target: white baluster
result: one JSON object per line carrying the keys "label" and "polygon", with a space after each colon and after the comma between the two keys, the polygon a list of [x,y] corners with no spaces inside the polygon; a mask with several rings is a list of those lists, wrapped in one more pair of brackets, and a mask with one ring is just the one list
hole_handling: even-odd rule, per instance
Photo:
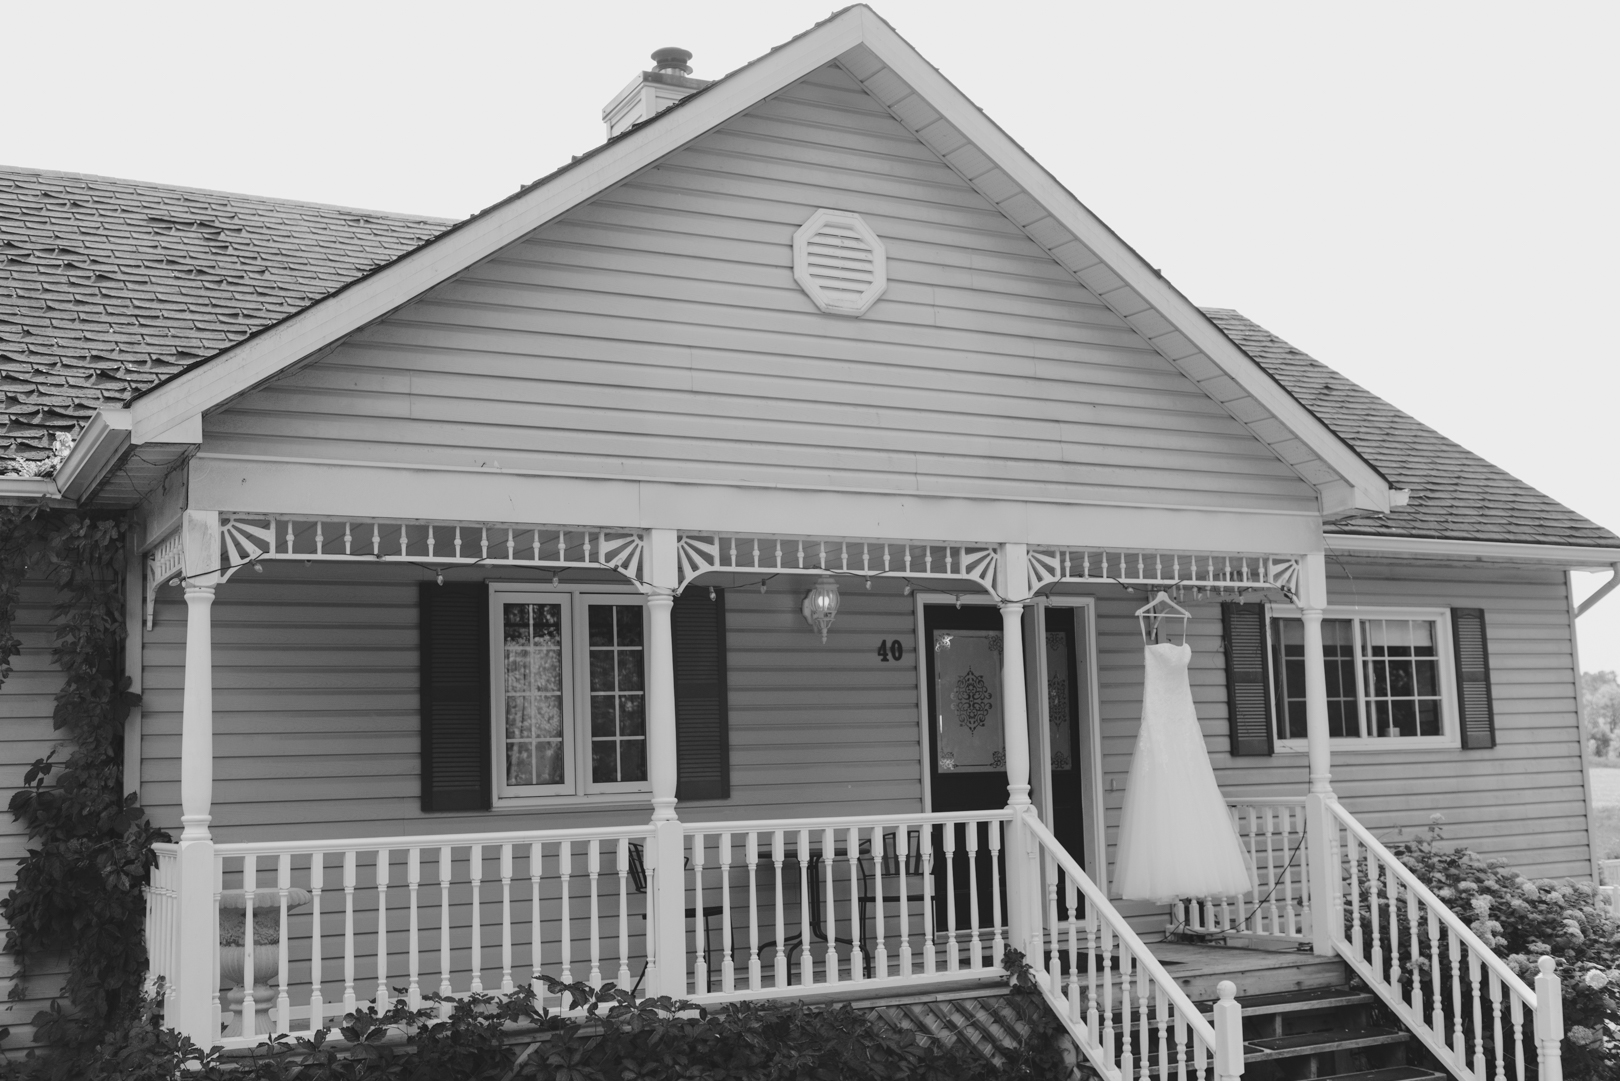
{"label": "white baluster", "polygon": [[859,880],[859,828],[851,826],[846,831],[846,852],[849,877],[849,921],[851,930],[850,977],[852,981],[861,981],[865,975],[865,958],[862,950],[861,935],[863,928],[860,917]]}
{"label": "white baluster", "polygon": [[1464,984],[1459,971],[1460,945],[1457,932],[1449,927],[1447,936],[1452,988],[1453,1033],[1452,1040],[1452,1048],[1458,1064],[1467,1064],[1467,1044],[1463,1026],[1462,988]]}
{"label": "white baluster", "polygon": [[357,876],[357,852],[351,849],[344,853],[343,878],[345,898],[344,961],[344,978],[343,1009],[345,1015],[353,1013],[356,1006],[356,997],[354,987],[355,959],[355,933],[354,910],[355,888]]}
{"label": "white baluster", "polygon": [[420,1009],[422,998],[420,984],[420,922],[418,901],[421,878],[420,859],[421,849],[413,846],[407,850],[408,924],[408,974],[407,1005],[412,1010]]}
{"label": "white baluster", "polygon": [[[975,970],[984,967],[979,936],[980,922],[978,879],[977,875],[978,823],[969,821],[966,827],[965,843],[968,866],[969,898],[969,968]],[[1054,919],[1052,926],[1053,936],[1057,935],[1057,924]],[[1055,893],[1056,887],[1055,874],[1050,887]],[[1054,989],[1060,988],[1060,983],[1054,982]]]}
{"label": "white baluster", "polygon": [[389,883],[390,852],[386,849],[379,849],[376,854],[375,875],[378,903],[377,954],[377,979],[376,1004],[379,1010],[384,1010],[392,997],[388,985],[387,890]]}
{"label": "white baluster", "polygon": [[1472,1009],[1475,1040],[1474,1073],[1476,1080],[1483,1081],[1489,1076],[1484,1046],[1483,1003],[1483,990],[1481,986],[1481,962],[1478,954],[1469,945],[1467,960],[1470,979],[1473,994]]}
{"label": "white baluster", "polygon": [[808,872],[810,855],[809,832],[801,828],[798,832],[798,857],[800,877],[800,899],[801,927],[800,931],[801,963],[800,984],[807,987],[814,983],[814,962],[811,946],[812,942],[809,909],[810,890]]}
{"label": "white baluster", "polygon": [[[1412,984],[1410,999],[1413,1019],[1420,1024],[1424,1015],[1422,981],[1422,967],[1420,963],[1422,956],[1419,935],[1419,902],[1415,891],[1409,885],[1406,891],[1409,928],[1409,951],[1408,958]],[[1438,988],[1434,997],[1438,998]]]}
{"label": "white baluster", "polygon": [[469,847],[468,869],[471,889],[470,934],[470,957],[471,977],[469,989],[472,994],[482,993],[484,989],[482,978],[482,952],[481,929],[482,922],[481,885],[483,864],[482,845],[474,844]]}
{"label": "white baluster", "polygon": [[[731,881],[732,833],[724,832],[719,835],[718,856],[720,879],[719,889],[722,909],[722,991],[729,994],[735,992],[735,965],[733,956],[731,936],[724,931],[732,926],[731,901]],[[698,914],[702,919],[702,909]]]}
{"label": "white baluster", "polygon": [[898,900],[898,927],[900,939],[899,956],[900,977],[911,977],[913,970],[913,959],[911,943],[911,928],[908,907],[907,862],[910,856],[909,841],[909,826],[901,823],[896,829]]}
{"label": "white baluster", "polygon": [[[758,833],[750,830],[746,837],[745,857],[747,861],[748,873],[750,934],[750,950],[748,968],[749,990],[758,990],[762,984],[762,973],[759,949],[759,912],[757,878],[757,866],[759,859]],[[730,921],[726,920],[723,931],[727,938],[729,950],[730,932]]]}
{"label": "white baluster", "polygon": [[243,858],[242,876],[244,903],[244,962],[242,980],[243,998],[239,1006],[240,1016],[240,1034],[244,1037],[251,1038],[256,1036],[256,1021],[257,1005],[254,993],[256,979],[255,964],[256,940],[254,922],[254,905],[256,890],[257,865],[255,855],[248,855]]}
{"label": "white baluster", "polygon": [[[571,966],[572,938],[570,925],[571,915],[570,881],[572,868],[571,861],[571,841],[564,840],[559,843],[559,870],[561,901],[560,909],[562,918],[560,936],[561,964],[561,983],[570,984],[574,983]],[[565,1007],[569,999],[565,997],[563,1001]]]}
{"label": "white baluster", "polygon": [[1078,910],[1078,894],[1075,882],[1066,877],[1064,898],[1069,916],[1068,932],[1069,975],[1066,992],[1070,1021],[1077,1025],[1082,1021],[1081,1009],[1079,977],[1079,937],[1078,932],[1080,921]]}
{"label": "white baluster", "polygon": [[[958,922],[955,868],[956,823],[945,823],[942,830],[945,887],[946,892],[947,922],[945,933],[947,971],[958,971],[960,966],[956,936],[956,930]],[[1038,958],[1031,961],[1038,965]]]}
{"label": "white baluster", "polygon": [[[1098,1000],[1098,971],[1102,962],[1098,950],[1096,913],[1088,911],[1085,921],[1086,939],[1086,1016],[1085,1025],[1088,1038],[1093,1047],[1099,1046],[1101,1039],[1097,1004]],[[1106,977],[1103,984],[1106,989]]]}
{"label": "white baluster", "polygon": [[590,947],[591,963],[589,981],[592,987],[600,987],[602,983],[600,964],[600,922],[598,892],[598,881],[600,869],[600,841],[593,838],[588,843],[587,857],[588,861],[590,916]]}
{"label": "white baluster", "polygon": [[[694,910],[700,918],[704,908],[704,894],[703,875],[707,843],[705,833],[692,833],[691,866],[695,900]],[[694,991],[698,993],[707,992],[709,985],[709,971],[707,950],[703,948],[701,930],[694,941],[697,958],[694,964]]]}
{"label": "white baluster", "polygon": [[1055,991],[1061,990],[1061,952],[1059,940],[1058,895],[1057,883],[1058,875],[1058,864],[1052,853],[1043,846],[1040,850],[1041,861],[1045,868],[1045,925],[1040,936],[1043,944],[1051,941],[1048,951],[1048,972],[1051,988]]}
{"label": "white baluster", "polygon": [[311,967],[310,1032],[319,1032],[325,1030],[322,961],[322,935],[321,900],[324,882],[324,862],[323,853],[317,851],[310,856],[310,864],[312,929],[311,936]]}
{"label": "white baluster", "polygon": [[618,874],[619,895],[618,900],[618,941],[619,965],[616,976],[618,987],[628,989],[632,983],[629,955],[628,880],[629,854],[629,838],[619,838],[616,862]]}
{"label": "white baluster", "polygon": [[934,919],[935,915],[934,892],[936,885],[933,874],[934,862],[932,830],[925,825],[919,832],[919,845],[922,857],[920,867],[924,898],[922,902],[923,932],[922,939],[924,948],[923,970],[926,975],[933,975],[937,968]]}
{"label": "white baluster", "polygon": [[[993,922],[992,961],[993,965],[1000,968],[1005,950],[1003,935],[1003,919],[1000,884],[1002,880],[1002,832],[1004,827],[1001,822],[991,822],[989,828],[989,840],[991,867],[992,924]],[[1071,919],[1074,911],[1071,907]]]}
{"label": "white baluster", "polygon": [[1497,970],[1493,968],[1489,973],[1493,1035],[1493,1044],[1495,1052],[1495,1081],[1506,1081],[1506,1049],[1503,1039],[1502,994],[1502,985]]}
{"label": "white baluster", "polygon": [[1425,905],[1430,949],[1430,990],[1432,1001],[1431,1029],[1436,1039],[1443,1045],[1448,1035],[1445,1023],[1442,991],[1442,977],[1443,971],[1440,954],[1440,926],[1437,913],[1433,908]]}
{"label": "white baluster", "polygon": [[[545,985],[542,980],[543,964],[540,888],[542,866],[543,846],[541,842],[532,842],[529,846],[529,865],[531,920],[530,975],[530,986],[536,997],[537,1003],[543,1003]],[[536,534],[537,544],[539,533],[538,528]]]}
{"label": "white baluster", "polygon": [[875,913],[875,933],[873,953],[873,975],[880,980],[889,976],[887,948],[886,944],[884,872],[885,850],[884,840],[885,836],[882,826],[874,826],[871,831],[870,849],[873,872],[873,893]]}
{"label": "white baluster", "polygon": [[[783,872],[784,854],[784,830],[775,830],[772,839],[772,856],[774,867],[774,903],[775,929],[774,986],[780,988],[788,985],[788,970],[786,952],[785,916]],[[757,544],[756,540],[756,561],[757,557]]]}
{"label": "white baluster", "polygon": [[[453,871],[452,850],[450,846],[441,846],[439,850],[438,867],[440,907],[439,936],[439,959],[440,977],[438,992],[442,999],[446,1000],[454,993],[451,978],[451,921],[450,888]],[[451,1008],[448,1001],[441,1001],[439,1008],[441,1018],[447,1017]]]}
{"label": "white baluster", "polygon": [[825,827],[822,831],[823,854],[821,864],[825,875],[823,921],[826,940],[825,962],[828,984],[839,982],[839,957],[836,947],[836,914],[834,888],[834,873],[836,866],[835,843],[835,831]]}
{"label": "white baluster", "polygon": [[279,936],[277,972],[278,988],[276,1003],[276,1021],[274,1027],[274,1034],[285,1034],[291,1032],[289,986],[289,950],[290,944],[288,912],[289,908],[289,891],[291,887],[291,853],[282,853],[277,861],[277,882],[279,905]]}
{"label": "white baluster", "polygon": [[501,881],[502,911],[501,994],[511,994],[516,987],[512,976],[513,952],[511,887],[513,875],[513,845],[504,843],[500,848],[500,858],[499,869]]}

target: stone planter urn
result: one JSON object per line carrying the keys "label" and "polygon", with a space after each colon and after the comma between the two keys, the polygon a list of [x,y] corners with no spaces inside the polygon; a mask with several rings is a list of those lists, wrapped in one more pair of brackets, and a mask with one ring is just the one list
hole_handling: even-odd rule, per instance
{"label": "stone planter urn", "polygon": [[[226,1024],[222,1036],[239,1036],[243,1034],[242,1013],[248,991],[243,983],[246,965],[246,894],[241,890],[222,891],[219,902],[220,958],[220,977],[229,987],[221,1001]],[[255,890],[252,939],[253,957],[253,997],[255,1016],[254,1034],[270,1034],[270,1011],[276,993],[271,984],[279,977],[280,919],[279,891],[274,888]],[[287,902],[289,911],[308,905],[312,896],[308,889],[288,888]]]}

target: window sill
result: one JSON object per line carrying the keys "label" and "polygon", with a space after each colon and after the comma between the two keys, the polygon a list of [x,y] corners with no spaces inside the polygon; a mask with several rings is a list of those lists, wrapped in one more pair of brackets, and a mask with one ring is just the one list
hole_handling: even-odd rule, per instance
{"label": "window sill", "polygon": [[586,795],[496,797],[490,813],[579,810],[586,809],[607,811],[651,809],[651,791],[621,792]]}
{"label": "window sill", "polygon": [[[1362,751],[1384,753],[1406,749],[1460,749],[1460,742],[1456,739],[1444,736],[1430,737],[1347,738],[1337,737],[1329,739],[1330,749],[1333,753]],[[1274,746],[1274,754],[1308,754],[1308,742],[1304,740],[1278,740]]]}

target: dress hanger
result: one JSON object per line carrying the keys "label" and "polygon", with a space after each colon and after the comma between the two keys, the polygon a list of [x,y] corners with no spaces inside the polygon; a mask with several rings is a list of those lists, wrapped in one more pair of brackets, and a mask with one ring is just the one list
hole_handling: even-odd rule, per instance
{"label": "dress hanger", "polygon": [[1170,598],[1166,591],[1160,590],[1151,601],[1136,611],[1142,633],[1144,644],[1149,644],[1151,631],[1151,644],[1158,644],[1160,637],[1160,622],[1168,618],[1180,618],[1182,622],[1182,639],[1185,644],[1187,627],[1190,620],[1190,613]]}

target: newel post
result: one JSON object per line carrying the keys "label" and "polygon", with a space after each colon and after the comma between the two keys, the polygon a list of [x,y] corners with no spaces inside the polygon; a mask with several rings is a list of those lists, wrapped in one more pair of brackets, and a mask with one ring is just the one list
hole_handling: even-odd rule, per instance
{"label": "newel post", "polygon": [[1327,600],[1325,553],[1317,552],[1302,556],[1298,598],[1303,628],[1303,639],[1309,779],[1306,804],[1307,853],[1313,954],[1330,957],[1334,952],[1335,931],[1342,916],[1341,880],[1336,821],[1327,806],[1337,800],[1331,785],[1330,731],[1327,707],[1325,655],[1321,628]]}
{"label": "newel post", "polygon": [[1540,1081],[1562,1081],[1561,1044],[1564,1034],[1561,982],[1555,972],[1556,964],[1552,957],[1543,954],[1538,963],[1540,971],[1535,980],[1536,1006],[1535,1027]]}
{"label": "newel post", "polygon": [[182,833],[178,845],[178,960],[174,1000],[178,1014],[168,1022],[203,1048],[217,1043],[220,1034],[215,1009],[215,952],[218,941],[215,854],[210,830],[213,775],[211,609],[220,575],[220,526],[218,512],[187,510],[182,519],[183,583],[187,607],[181,754]]}
{"label": "newel post", "polygon": [[647,610],[646,702],[649,766],[652,795],[651,844],[647,863],[651,874],[647,903],[650,907],[648,922],[653,931],[648,988],[652,995],[685,998],[687,991],[684,850],[683,829],[676,813],[678,774],[672,619],[675,590],[678,586],[677,537],[672,529],[650,529],[646,538]]}
{"label": "newel post", "polygon": [[1025,827],[1024,817],[1034,813],[1030,798],[1030,751],[1023,637],[1023,610],[1029,598],[1026,545],[1008,542],[1001,546],[996,573],[1003,627],[1002,642],[1003,733],[1008,785],[1008,808],[1014,812],[1007,843],[1008,943],[1022,950],[1033,969],[1043,970],[1040,937],[1040,865],[1035,836]]}
{"label": "newel post", "polygon": [[1213,1009],[1213,1027],[1215,1032],[1214,1071],[1217,1081],[1232,1081],[1244,1074],[1245,1060],[1241,1006],[1235,999],[1235,985],[1231,980],[1220,981],[1217,989],[1219,998]]}

